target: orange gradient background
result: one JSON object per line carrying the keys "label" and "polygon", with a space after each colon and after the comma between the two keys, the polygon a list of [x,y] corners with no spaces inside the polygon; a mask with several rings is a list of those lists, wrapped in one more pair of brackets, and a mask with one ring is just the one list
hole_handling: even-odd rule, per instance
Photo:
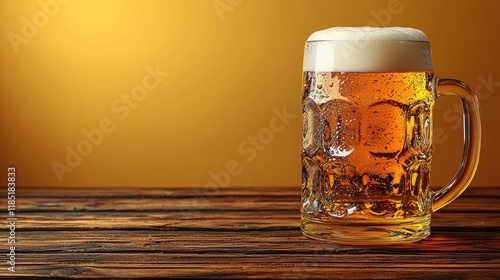
{"label": "orange gradient background", "polygon": [[[500,79],[499,1],[450,1],[382,0],[378,1],[220,0],[113,1],[109,0],[67,0],[11,1],[0,1],[0,105],[0,176],[7,184],[7,166],[15,166],[18,186],[191,186],[220,185],[243,186],[299,186],[301,178],[300,156],[301,118],[300,99],[304,42],[312,32],[333,26],[389,25],[414,27],[426,32],[432,45],[435,74],[463,79],[473,88],[480,88],[484,132],[482,157],[473,185],[482,186],[498,185],[500,174],[497,169],[500,148],[494,139],[499,139],[496,109],[499,105]],[[460,112],[452,109],[460,103],[452,97],[446,97],[436,103],[433,122],[441,135],[435,149],[431,182],[436,186],[447,184],[458,166],[462,150],[462,128],[458,127]],[[111,127],[73,167],[66,164],[67,148],[75,150],[80,142],[88,138],[82,132],[98,130],[103,119]],[[280,131],[268,129],[277,111],[283,111],[286,106],[286,113],[296,116],[280,124]],[[142,84],[148,80],[150,89],[131,105],[122,101]],[[167,73],[158,80],[148,78],[148,67]],[[268,137],[254,149],[249,141],[260,133]],[[59,179],[54,169],[54,161],[68,167]],[[479,85],[488,80],[494,81],[488,87]],[[221,182],[216,182],[211,174],[218,174]]]}

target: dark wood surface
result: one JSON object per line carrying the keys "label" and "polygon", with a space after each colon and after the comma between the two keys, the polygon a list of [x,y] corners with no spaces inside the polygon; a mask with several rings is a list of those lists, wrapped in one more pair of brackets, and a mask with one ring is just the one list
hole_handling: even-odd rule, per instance
{"label": "dark wood surface", "polygon": [[263,278],[392,279],[500,279],[500,188],[469,188],[453,203],[432,215],[432,235],[423,241],[406,245],[379,247],[361,247],[340,245],[312,240],[302,236],[300,230],[300,188],[223,188],[216,190],[185,188],[18,188],[16,198],[16,273],[9,272],[7,263],[8,241],[3,237],[0,277],[10,277],[102,279],[119,278]]}

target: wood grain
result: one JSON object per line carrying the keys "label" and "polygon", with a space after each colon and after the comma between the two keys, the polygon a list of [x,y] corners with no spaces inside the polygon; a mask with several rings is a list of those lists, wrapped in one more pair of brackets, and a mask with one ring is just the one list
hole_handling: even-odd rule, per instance
{"label": "wood grain", "polygon": [[[16,259],[16,273],[9,272],[5,263],[0,271],[1,278],[63,278],[86,279],[149,278],[217,278],[376,279],[500,279],[500,190],[496,188],[470,188],[456,201],[432,215],[432,235],[424,241],[405,245],[368,247],[347,246],[306,239],[300,232],[300,188],[224,188],[206,191],[200,188],[19,188],[17,196]],[[4,239],[4,252],[9,249]]]}

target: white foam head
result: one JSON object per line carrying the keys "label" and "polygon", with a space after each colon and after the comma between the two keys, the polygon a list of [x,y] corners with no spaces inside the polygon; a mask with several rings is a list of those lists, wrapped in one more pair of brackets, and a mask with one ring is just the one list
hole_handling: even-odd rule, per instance
{"label": "white foam head", "polygon": [[391,27],[382,28],[372,27],[334,27],[313,33],[308,39],[306,45],[304,64],[304,71],[327,72],[391,72],[424,71],[432,70],[432,62],[429,42],[424,32],[413,28]]}

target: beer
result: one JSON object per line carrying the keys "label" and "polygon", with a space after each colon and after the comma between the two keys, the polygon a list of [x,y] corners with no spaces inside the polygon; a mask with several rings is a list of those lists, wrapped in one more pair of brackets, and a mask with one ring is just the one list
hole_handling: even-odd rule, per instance
{"label": "beer", "polygon": [[[304,66],[304,86],[302,96],[303,125],[302,130],[302,203],[301,207],[302,231],[308,237],[352,244],[385,244],[418,241],[430,235],[430,214],[454,200],[471,183],[479,160],[481,132],[479,102],[470,87],[458,80],[437,78],[433,73],[429,42],[422,31],[409,28],[383,28],[363,27],[359,28],[332,28],[312,33],[306,44]],[[444,94],[452,94],[459,97],[464,107],[464,153],[457,173],[448,185],[437,191],[430,190],[430,173],[433,154],[432,143],[432,113],[435,99]]]}
{"label": "beer", "polygon": [[[302,131],[302,231],[313,239],[332,235],[337,241],[355,243],[358,236],[376,241],[383,237],[385,243],[398,242],[404,238],[418,240],[428,235],[432,208],[432,199],[429,187],[430,167],[432,156],[432,113],[434,98],[430,85],[433,77],[429,46],[424,34],[410,29],[400,33],[380,29],[379,34],[345,31],[321,35],[308,39],[304,64],[304,89],[302,97],[303,124]],[[332,35],[335,40],[328,40]]]}
{"label": "beer", "polygon": [[[427,220],[431,210],[429,187],[430,163],[432,156],[432,129],[431,114],[434,100],[428,85],[433,75],[431,71],[413,72],[388,72],[374,73],[352,72],[313,72],[307,71],[304,75],[302,155],[303,174],[302,205],[303,216],[308,220],[330,222],[345,219],[365,223],[408,224],[404,230],[415,231],[422,230],[421,220]],[[340,223],[345,224],[347,220]]]}

